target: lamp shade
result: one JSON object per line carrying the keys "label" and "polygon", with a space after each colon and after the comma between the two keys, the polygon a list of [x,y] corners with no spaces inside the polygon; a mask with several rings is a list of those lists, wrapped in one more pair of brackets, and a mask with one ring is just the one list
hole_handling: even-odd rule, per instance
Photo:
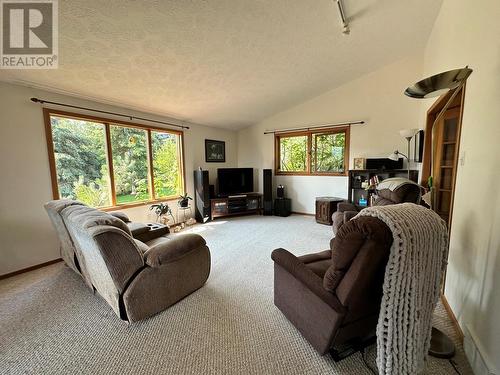
{"label": "lamp shade", "polygon": [[413,129],[408,129],[400,130],[399,133],[402,137],[406,138],[410,138],[410,139],[420,130],[415,128]]}
{"label": "lamp shade", "polygon": [[399,155],[398,151],[394,151],[394,152],[389,155],[388,154],[388,159],[389,159],[393,161],[398,161],[399,159]]}
{"label": "lamp shade", "polygon": [[457,88],[472,72],[472,69],[466,67],[464,68],[452,70],[437,74],[422,80],[412,86],[407,88],[404,93],[408,96],[414,98],[427,98],[436,97],[445,93],[450,90]]}

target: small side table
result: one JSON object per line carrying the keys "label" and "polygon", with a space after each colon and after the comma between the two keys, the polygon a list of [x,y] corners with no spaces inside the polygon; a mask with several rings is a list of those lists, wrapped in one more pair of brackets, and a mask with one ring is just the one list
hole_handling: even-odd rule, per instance
{"label": "small side table", "polygon": [[332,217],[333,213],[337,211],[337,207],[338,203],[346,201],[342,198],[334,197],[316,197],[316,210],[315,214],[316,222],[327,225],[332,225]]}
{"label": "small side table", "polygon": [[[177,224],[181,224],[180,223],[186,222],[187,218],[190,218],[192,215],[192,210],[191,206],[184,207],[178,206],[177,209]],[[180,217],[182,216],[182,220],[180,220]]]}
{"label": "small side table", "polygon": [[274,202],[274,215],[277,216],[286,217],[290,215],[291,213],[291,199],[287,198],[276,198]]}

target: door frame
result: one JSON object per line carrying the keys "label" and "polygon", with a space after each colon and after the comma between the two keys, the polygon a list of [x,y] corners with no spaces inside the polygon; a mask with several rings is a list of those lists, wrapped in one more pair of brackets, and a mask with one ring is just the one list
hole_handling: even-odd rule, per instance
{"label": "door frame", "polygon": [[[438,98],[427,111],[426,118],[426,123],[424,137],[424,146],[422,167],[421,176],[421,185],[428,188],[428,179],[432,171],[432,165],[434,162],[432,159],[433,146],[432,137],[432,133],[436,118],[454,93],[454,90],[451,90]],[[450,206],[448,225],[448,232],[450,232],[452,223],[454,202],[456,179],[460,149],[462,123],[464,107],[464,103],[466,87],[463,85],[451,104],[449,106],[446,110],[459,107],[459,114],[457,126],[457,137],[456,152],[453,163],[454,171],[452,178],[452,188]]]}

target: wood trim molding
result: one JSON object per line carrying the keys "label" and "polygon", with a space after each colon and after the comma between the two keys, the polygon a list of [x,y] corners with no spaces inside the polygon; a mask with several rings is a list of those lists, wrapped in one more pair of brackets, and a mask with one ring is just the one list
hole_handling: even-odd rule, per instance
{"label": "wood trim molding", "polygon": [[17,275],[31,271],[51,265],[62,261],[62,258],[58,258],[53,260],[36,265],[32,266],[16,271],[1,275],[0,276],[0,280],[6,279]]}
{"label": "wood trim molding", "polygon": [[50,119],[50,111],[46,108],[43,109],[43,114],[45,129],[46,140],[51,178],[51,182],[53,199],[59,199],[59,194],[57,178],[56,165],[55,161],[53,140]]}
{"label": "wood trim molding", "polygon": [[301,215],[308,216],[313,216],[314,218],[315,214],[309,213],[308,213],[293,211],[291,211],[291,214]]}
{"label": "wood trim molding", "polygon": [[[424,135],[423,156],[420,185],[427,187],[427,180],[431,173],[432,153],[432,132],[435,120],[438,114],[450,98],[453,93],[453,89],[447,93],[439,97],[431,106],[427,111],[426,118],[426,125]],[[448,109],[460,106],[461,110],[458,123],[458,132],[457,137],[460,137],[462,122],[466,87],[464,85],[461,90],[450,105]],[[457,138],[458,146],[460,142],[460,138]]]}
{"label": "wood trim molding", "polygon": [[441,294],[441,301],[446,312],[451,321],[460,340],[463,344],[464,336],[463,332],[462,330],[455,315],[452,310],[444,294]]}
{"label": "wood trim molding", "polygon": [[110,185],[111,202],[112,206],[117,206],[116,197],[116,191],[114,177],[114,170],[112,152],[111,140],[110,129],[110,123],[105,123],[106,149],[106,153],[108,165],[108,178]]}
{"label": "wood trim molding", "polygon": [[154,186],[154,173],[153,160],[152,139],[151,130],[147,128],[147,142],[148,146],[147,155],[147,161],[149,166],[148,171],[148,186],[150,191],[150,195],[154,201],[155,199],[156,201],[156,194]]}
{"label": "wood trim molding", "polygon": [[[51,115],[73,119],[97,122],[104,125],[106,142],[106,153],[108,168],[110,186],[111,202],[111,206],[98,208],[104,211],[111,211],[121,209],[130,208],[153,203],[174,200],[178,198],[178,195],[156,198],[154,190],[154,174],[152,166],[152,152],[151,131],[169,133],[177,135],[179,138],[180,156],[179,154],[180,181],[182,188],[185,192],[184,136],[184,132],[167,128],[139,124],[107,118],[57,110],[50,108],[43,108],[43,113],[51,180],[52,191],[54,200],[60,199],[58,187],[57,174],[51,125],[50,120]],[[147,133],[148,151],[148,182],[151,192],[150,199],[138,202],[119,204],[116,201],[116,189],[114,179],[113,160],[112,153],[110,128],[112,125],[135,128],[143,130]]]}
{"label": "wood trim molding", "polygon": [[101,123],[107,123],[119,125],[123,125],[127,127],[131,127],[141,129],[148,129],[179,134],[183,134],[183,131],[178,130],[165,127],[161,127],[120,120],[109,118],[90,115],[79,113],[58,110],[46,107],[43,109],[49,113],[49,114],[72,119],[78,119],[86,121],[93,121]]}
{"label": "wood trim molding", "polygon": [[[274,175],[291,176],[348,176],[350,155],[350,125],[346,126],[313,130],[288,132],[279,133],[275,133],[274,140]],[[313,171],[312,148],[312,139],[315,134],[337,134],[339,133],[345,133],[344,158],[344,172],[317,172]],[[283,137],[293,137],[296,136],[307,136],[306,165],[306,170],[294,172],[280,171],[280,139]]]}

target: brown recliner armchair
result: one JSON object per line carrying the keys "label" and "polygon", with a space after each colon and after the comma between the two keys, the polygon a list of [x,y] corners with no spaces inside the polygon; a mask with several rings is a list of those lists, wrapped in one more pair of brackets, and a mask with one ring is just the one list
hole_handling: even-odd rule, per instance
{"label": "brown recliner armchair", "polygon": [[[373,205],[378,206],[389,205],[403,203],[412,203],[419,204],[421,198],[422,190],[420,186],[412,181],[404,178],[390,178],[381,182],[377,188],[375,201]],[[336,235],[341,226],[350,220],[359,213],[360,209],[354,204],[346,202],[342,202],[337,205],[337,210],[332,216],[332,225],[333,233]]]}
{"label": "brown recliner armchair", "polygon": [[350,221],[341,227],[338,234],[330,243],[331,250],[297,257],[284,249],[275,249],[271,256],[274,261],[274,303],[319,353],[323,355],[330,352],[336,361],[341,359],[369,343],[373,342],[380,308],[383,280],[392,242],[392,233],[385,223],[376,218],[365,216]]}

